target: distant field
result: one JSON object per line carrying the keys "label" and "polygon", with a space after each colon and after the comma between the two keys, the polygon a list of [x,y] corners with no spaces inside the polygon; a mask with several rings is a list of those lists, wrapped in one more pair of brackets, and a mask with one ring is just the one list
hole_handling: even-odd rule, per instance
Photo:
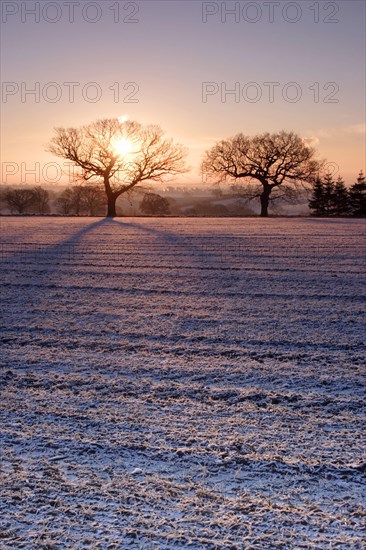
{"label": "distant field", "polygon": [[1,219],[1,265],[2,269],[1,467],[0,547],[34,549],[195,548],[219,549],[322,548],[364,549],[366,475],[365,436],[365,222],[360,220],[286,219],[138,219],[8,218]]}

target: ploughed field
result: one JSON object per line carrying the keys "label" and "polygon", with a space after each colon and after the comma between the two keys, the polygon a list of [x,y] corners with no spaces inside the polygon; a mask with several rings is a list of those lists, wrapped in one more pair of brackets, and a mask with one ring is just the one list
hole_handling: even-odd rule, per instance
{"label": "ploughed field", "polygon": [[365,376],[364,318],[365,222],[361,220],[289,219],[176,219],[120,218],[116,219],[9,217],[1,219],[2,313],[1,420],[1,461],[0,548],[33,549],[195,548],[224,549],[315,548],[365,548]]}

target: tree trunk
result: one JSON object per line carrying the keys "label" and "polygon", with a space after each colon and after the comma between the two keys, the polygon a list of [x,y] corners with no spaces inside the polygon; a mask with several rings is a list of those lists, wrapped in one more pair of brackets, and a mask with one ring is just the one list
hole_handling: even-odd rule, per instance
{"label": "tree trunk", "polygon": [[113,193],[107,195],[108,202],[107,203],[107,217],[111,217],[111,218],[116,216],[116,205],[117,195],[116,195]]}
{"label": "tree trunk", "polygon": [[261,211],[260,216],[263,217],[268,217],[269,197],[271,192],[271,188],[266,186],[265,186],[262,193],[260,197],[261,207]]}
{"label": "tree trunk", "polygon": [[112,218],[116,216],[116,201],[119,195],[118,193],[113,192],[113,191],[110,185],[109,178],[109,174],[105,174],[104,177],[104,185],[107,198],[107,212],[106,217]]}

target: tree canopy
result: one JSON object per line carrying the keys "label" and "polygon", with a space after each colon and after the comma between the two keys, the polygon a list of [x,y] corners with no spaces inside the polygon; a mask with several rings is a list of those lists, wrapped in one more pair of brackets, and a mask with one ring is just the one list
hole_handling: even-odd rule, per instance
{"label": "tree canopy", "polygon": [[153,125],[145,126],[133,121],[126,121],[122,122],[118,119],[103,119],[79,128],[56,128],[54,136],[51,140],[48,150],[55,155],[70,161],[77,168],[77,176],[85,182],[103,183],[108,202],[107,216],[116,216],[116,199],[122,194],[136,186],[145,182],[162,182],[166,176],[174,176],[186,171],[184,160],[186,155],[185,149],[180,145],[165,137],[159,126]]}
{"label": "tree canopy", "polygon": [[250,137],[241,133],[231,138],[219,142],[206,152],[202,164],[202,173],[217,182],[230,181],[237,183],[243,180],[248,185],[236,188],[249,198],[259,197],[261,204],[261,216],[267,216],[269,203],[273,198],[292,197],[300,186],[311,183],[315,180],[321,168],[321,162],[316,159],[316,151],[310,147],[295,133],[282,131],[278,133],[266,133]]}

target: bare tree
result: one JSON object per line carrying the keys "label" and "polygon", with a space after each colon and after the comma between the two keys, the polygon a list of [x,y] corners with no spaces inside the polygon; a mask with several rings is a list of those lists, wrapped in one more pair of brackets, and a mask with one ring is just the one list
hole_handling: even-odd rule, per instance
{"label": "bare tree", "polygon": [[51,141],[48,150],[57,156],[71,161],[78,171],[78,175],[86,182],[96,184],[103,183],[107,199],[107,216],[112,217],[116,215],[116,201],[119,196],[136,186],[144,182],[159,182],[169,175],[176,175],[186,171],[184,163],[186,152],[182,147],[171,140],[164,138],[162,130],[157,126],[143,126],[136,122],[131,121],[121,122],[117,119],[104,119],[79,128],[55,128],[55,135]]}
{"label": "bare tree", "polygon": [[57,206],[59,211],[65,215],[72,214],[79,216],[85,212],[85,195],[84,197],[85,188],[81,185],[74,185],[74,186],[66,188],[59,196],[56,201]]}
{"label": "bare tree", "polygon": [[166,215],[170,214],[169,202],[166,198],[154,193],[146,193],[143,199],[140,204],[140,209],[142,213],[149,215]]}
{"label": "bare tree", "polygon": [[67,215],[71,214],[73,210],[72,193],[70,188],[68,188],[63,191],[60,194],[56,199],[55,204],[56,202],[57,209],[59,213],[66,216]]}
{"label": "bare tree", "polygon": [[35,213],[44,215],[45,214],[49,214],[50,212],[49,199],[49,195],[48,191],[40,186],[35,186],[37,187],[32,188],[33,197],[34,197],[33,205],[33,209]]}
{"label": "bare tree", "polygon": [[34,203],[34,194],[31,189],[23,188],[18,189],[11,189],[6,192],[5,196],[5,200],[11,212],[14,213],[23,214],[30,210]]}
{"label": "bare tree", "polygon": [[73,186],[70,189],[70,199],[72,203],[72,209],[75,215],[78,216],[84,213],[85,202],[84,199],[84,189],[82,185],[78,184]]}
{"label": "bare tree", "polygon": [[[270,200],[282,198],[292,201],[297,191],[315,180],[321,167],[321,163],[315,159],[315,150],[305,144],[301,138],[292,132],[283,132],[272,134],[266,133],[252,137],[239,134],[232,138],[219,142],[205,154],[201,167],[202,173],[217,182],[230,181],[236,184],[237,194],[250,199],[259,198],[261,205],[261,216],[268,217],[268,209]],[[238,184],[239,180],[244,181],[244,185]]]}
{"label": "bare tree", "polygon": [[105,194],[100,186],[92,185],[88,185],[83,187],[83,198],[84,204],[90,216],[94,216],[99,215],[103,212],[105,208],[106,200]]}
{"label": "bare tree", "polygon": [[8,207],[8,204],[6,199],[7,193],[9,190],[9,188],[5,188],[0,186],[0,211],[4,210],[2,209]]}

